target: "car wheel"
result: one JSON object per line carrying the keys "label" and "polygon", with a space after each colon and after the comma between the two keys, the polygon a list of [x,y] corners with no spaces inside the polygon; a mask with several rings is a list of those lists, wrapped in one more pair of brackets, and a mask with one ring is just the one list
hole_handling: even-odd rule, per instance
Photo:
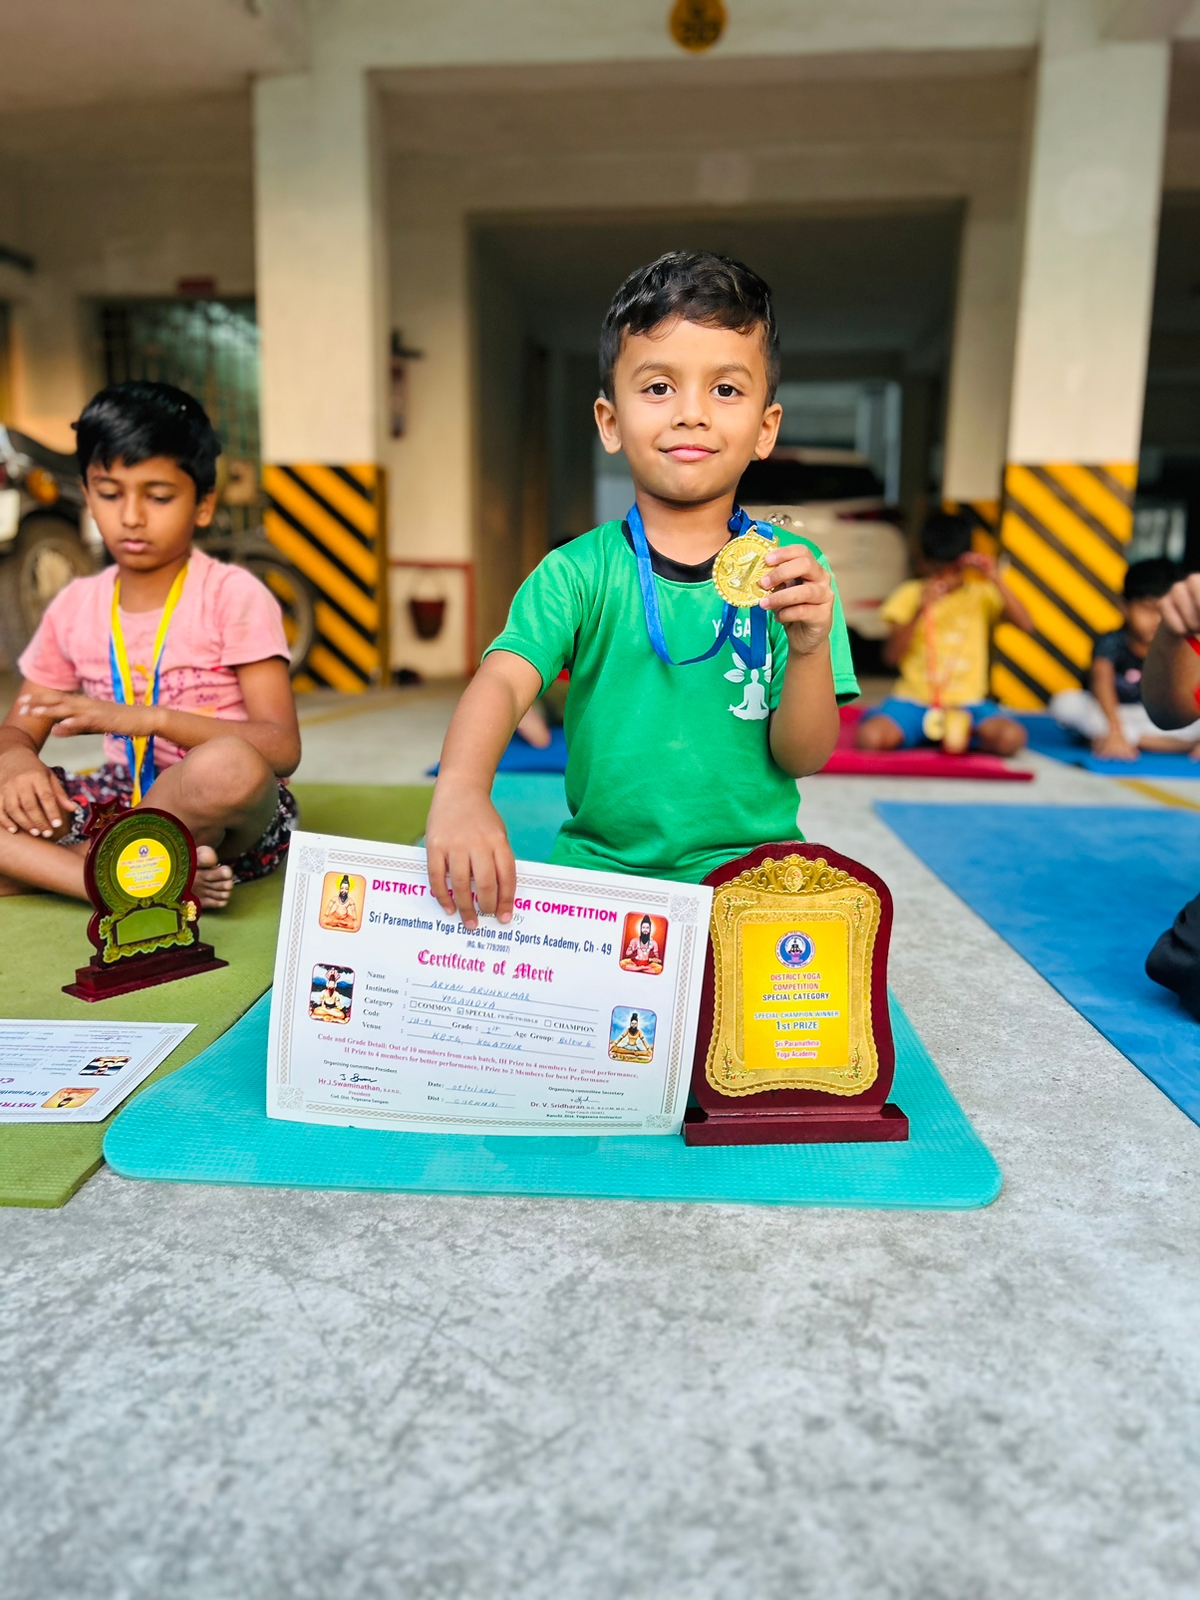
{"label": "car wheel", "polygon": [[47,607],[59,592],[75,578],[93,573],[96,565],[73,524],[53,515],[35,514],[26,518],[10,551],[0,559],[0,652],[12,667],[35,632]]}

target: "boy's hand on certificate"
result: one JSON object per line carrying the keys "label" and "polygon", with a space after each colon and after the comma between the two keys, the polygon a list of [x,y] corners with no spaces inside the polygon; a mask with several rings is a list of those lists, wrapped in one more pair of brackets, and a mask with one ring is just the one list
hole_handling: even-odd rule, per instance
{"label": "boy's hand on certificate", "polygon": [[468,930],[478,925],[478,913],[495,914],[503,924],[511,920],[516,889],[515,861],[503,821],[486,793],[475,789],[443,791],[440,786],[435,793],[426,832],[426,853],[431,894],[448,915],[457,909]]}
{"label": "boy's hand on certificate", "polygon": [[767,593],[762,605],[774,612],[787,631],[790,652],[794,655],[810,655],[828,640],[832,627],[834,594],[830,574],[802,545],[786,545],[766,555],[768,570],[760,581]]}

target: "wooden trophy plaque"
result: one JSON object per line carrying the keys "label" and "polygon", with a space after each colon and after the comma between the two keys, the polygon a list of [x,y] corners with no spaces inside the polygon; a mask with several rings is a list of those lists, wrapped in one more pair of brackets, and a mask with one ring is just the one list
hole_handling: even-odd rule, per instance
{"label": "wooden trophy plaque", "polygon": [[875,872],[825,846],[793,842],[763,846],[715,870],[704,881],[715,889],[689,1109],[683,1126],[686,1144],[809,1143],[908,1140],[908,1119],[889,1099],[896,1057],[887,999],[887,956],[893,917],[891,893]]}
{"label": "wooden trophy plaque", "polygon": [[77,970],[75,983],[64,986],[64,991],[87,1001],[97,1001],[229,965],[199,938],[200,905],[192,890],[196,864],[195,846],[189,831],[176,817],[155,808],[139,807],[107,820],[93,838],[85,863],[85,884],[94,909],[87,931],[96,952],[88,965]]}

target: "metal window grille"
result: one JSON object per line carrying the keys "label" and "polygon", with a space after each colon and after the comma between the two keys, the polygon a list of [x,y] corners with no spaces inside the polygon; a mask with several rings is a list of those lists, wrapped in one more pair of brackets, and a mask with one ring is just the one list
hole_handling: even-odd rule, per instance
{"label": "metal window grille", "polygon": [[[225,461],[251,462],[257,480],[260,474],[259,405],[259,335],[253,298],[220,300],[126,299],[100,303],[97,309],[99,342],[105,383],[141,379],[171,383],[191,394],[203,404],[222,442]],[[225,506],[221,515],[237,530],[260,520],[261,507]]]}

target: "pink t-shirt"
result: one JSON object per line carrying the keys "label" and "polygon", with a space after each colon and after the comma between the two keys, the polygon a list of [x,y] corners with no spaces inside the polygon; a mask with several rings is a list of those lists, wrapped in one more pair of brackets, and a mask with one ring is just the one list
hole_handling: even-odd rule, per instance
{"label": "pink t-shirt", "polygon": [[[169,628],[161,661],[159,703],[183,711],[235,721],[249,720],[235,669],[273,656],[290,656],[279,605],[264,585],[245,569],[218,561],[195,549]],[[114,701],[110,659],[111,606],[117,568],[113,565],[96,574],[74,580],[54,598],[17,666],[24,678],[42,687]],[[136,700],[144,693],[161,611],[129,613],[122,608],[121,619]],[[155,740],[155,763],[160,770],[183,758],[184,750],[161,737]],[[105,742],[105,761],[127,765],[125,740],[109,735]]]}

